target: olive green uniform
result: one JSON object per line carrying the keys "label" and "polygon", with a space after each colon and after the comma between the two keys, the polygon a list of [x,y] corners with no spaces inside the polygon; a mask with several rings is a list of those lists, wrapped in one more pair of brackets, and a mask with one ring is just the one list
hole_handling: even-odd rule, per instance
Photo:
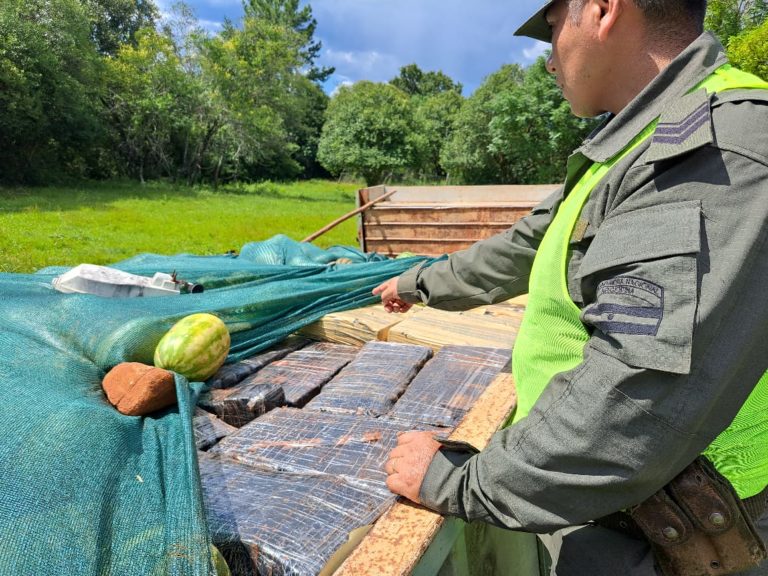
{"label": "olive green uniform", "polygon": [[[654,135],[618,163],[591,193],[571,238],[567,280],[570,297],[581,309],[581,319],[590,332],[582,364],[553,378],[527,418],[496,434],[480,455],[440,452],[432,461],[419,494],[424,504],[443,513],[514,529],[543,533],[578,525],[639,503],[665,484],[697,457],[732,420],[768,366],[768,94],[767,90],[731,90],[718,94],[688,91],[726,61],[721,45],[707,32],[681,54],[619,114],[608,119],[569,159],[566,185],[512,229],[426,268],[409,271],[398,280],[398,292],[405,301],[422,301],[439,309],[458,310],[498,301],[526,292],[535,251],[565,194],[592,163],[609,160],[656,117],[660,119]],[[557,574],[608,574],[654,574],[646,544],[603,528],[591,527],[571,532],[563,542]],[[615,312],[644,308],[642,315]],[[762,519],[763,537],[768,537],[768,520]]]}

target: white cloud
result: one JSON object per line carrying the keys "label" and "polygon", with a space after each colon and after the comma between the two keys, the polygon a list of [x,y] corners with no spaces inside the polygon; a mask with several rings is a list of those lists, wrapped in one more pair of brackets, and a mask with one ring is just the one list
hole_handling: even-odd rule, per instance
{"label": "white cloud", "polygon": [[524,57],[527,61],[532,61],[536,60],[539,56],[543,55],[545,51],[551,47],[549,43],[537,40],[533,45],[528,48],[523,49],[522,53]]}
{"label": "white cloud", "polygon": [[348,86],[352,86],[355,82],[350,79],[342,77],[339,77],[339,81],[337,85],[333,89],[330,94],[331,98],[332,97],[336,96],[342,87]]}
{"label": "white cloud", "polygon": [[350,51],[329,49],[324,50],[322,61],[324,65],[332,66],[336,68],[335,78],[338,80],[356,78],[363,78],[374,81],[387,81],[397,75],[400,66],[399,61],[395,56],[374,50],[362,51]]}
{"label": "white cloud", "polygon": [[198,22],[201,27],[210,32],[218,32],[223,27],[223,23],[218,21],[206,20],[200,20]]}
{"label": "white cloud", "polygon": [[[497,70],[505,63],[516,62],[526,65],[534,61],[548,45],[512,35],[517,27],[540,8],[542,0],[481,0],[474,2],[461,0],[302,0],[301,5],[311,4],[318,26],[315,37],[322,41],[324,50],[317,64],[336,67],[337,71],[326,85],[326,89],[334,88],[346,77],[354,81],[363,79],[384,82],[396,77],[402,66],[415,62],[423,71],[440,70],[465,86],[465,95],[472,92],[487,75]],[[186,0],[201,20],[215,23],[229,17],[236,24],[243,15],[242,0]],[[176,0],[155,0],[167,12]],[[214,24],[205,24],[206,29],[214,33],[221,29]]]}

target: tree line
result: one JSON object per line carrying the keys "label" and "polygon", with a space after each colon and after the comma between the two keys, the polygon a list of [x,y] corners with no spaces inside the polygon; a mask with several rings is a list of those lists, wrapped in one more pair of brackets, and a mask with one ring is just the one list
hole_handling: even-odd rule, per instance
{"label": "tree line", "polygon": [[[0,183],[41,184],[67,179],[163,179],[188,184],[342,176],[358,177],[373,185],[388,180],[463,183],[530,183],[559,181],[566,156],[594,126],[594,121],[574,118],[541,57],[527,69],[512,63],[489,75],[473,94],[464,98],[461,85],[440,71],[422,71],[415,63],[401,68],[399,75],[385,84],[365,81],[342,87],[329,98],[321,86],[335,70],[317,65],[321,49],[311,5],[300,6],[299,0],[244,0],[244,17],[237,23],[226,21],[217,33],[203,31],[191,10],[181,2],[162,20],[153,0],[4,0],[0,4]],[[710,0],[706,25],[721,38],[734,64],[768,79],[768,10],[765,0]]]}

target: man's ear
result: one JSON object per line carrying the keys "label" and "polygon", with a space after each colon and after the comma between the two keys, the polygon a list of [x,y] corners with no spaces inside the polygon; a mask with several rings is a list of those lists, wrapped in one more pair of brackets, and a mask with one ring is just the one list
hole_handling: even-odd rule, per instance
{"label": "man's ear", "polygon": [[597,34],[600,40],[605,41],[608,36],[615,28],[617,22],[624,10],[624,3],[632,0],[592,0],[595,11],[599,18]]}

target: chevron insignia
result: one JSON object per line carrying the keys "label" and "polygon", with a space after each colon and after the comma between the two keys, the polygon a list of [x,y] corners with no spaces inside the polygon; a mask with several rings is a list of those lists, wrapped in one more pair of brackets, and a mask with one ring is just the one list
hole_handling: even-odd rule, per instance
{"label": "chevron insignia", "polygon": [[646,160],[651,162],[673,157],[695,149],[712,142],[711,116],[710,101],[703,89],[694,93],[687,95],[679,100],[662,114],[653,136]]}
{"label": "chevron insignia", "polygon": [[655,143],[680,145],[701,127],[708,124],[711,120],[709,102],[704,102],[683,120],[679,122],[660,122],[655,131],[653,141]]}

